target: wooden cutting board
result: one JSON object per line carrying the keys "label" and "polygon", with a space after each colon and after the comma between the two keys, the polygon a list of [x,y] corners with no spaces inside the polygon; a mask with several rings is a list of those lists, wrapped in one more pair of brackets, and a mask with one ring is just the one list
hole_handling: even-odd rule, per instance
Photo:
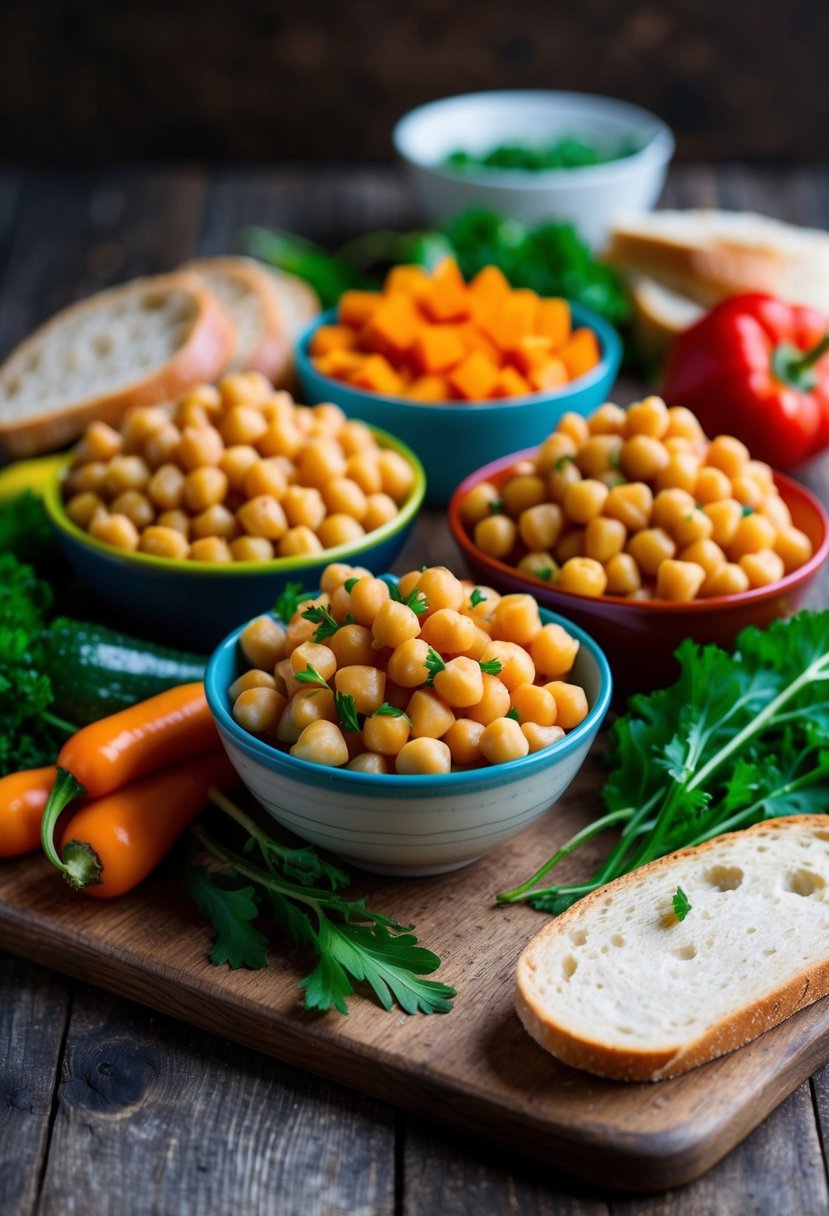
{"label": "wooden cutting board", "polygon": [[[0,864],[0,944],[3,948],[382,1099],[491,1139],[605,1187],[655,1191],[678,1185],[703,1173],[763,1120],[767,1113],[829,1057],[829,999],[806,1009],[746,1048],[672,1081],[647,1086],[606,1082],[560,1065],[535,1044],[523,1030],[512,1008],[512,975],[517,955],[544,920],[527,907],[493,907],[493,894],[522,880],[597,809],[598,767],[592,759],[561,804],[529,831],[467,869],[434,879],[385,879],[354,872],[353,892],[368,894],[370,906],[416,924],[421,941],[443,958],[439,977],[459,991],[452,1014],[428,1017],[385,1012],[365,996],[354,997],[349,1015],[308,1013],[301,1006],[296,983],[311,965],[308,955],[276,943],[269,968],[260,972],[217,969],[208,962],[211,934],[179,887],[180,857],[135,893],[107,904],[72,893],[39,856]],[[568,875],[586,873],[593,857],[570,859]]]}

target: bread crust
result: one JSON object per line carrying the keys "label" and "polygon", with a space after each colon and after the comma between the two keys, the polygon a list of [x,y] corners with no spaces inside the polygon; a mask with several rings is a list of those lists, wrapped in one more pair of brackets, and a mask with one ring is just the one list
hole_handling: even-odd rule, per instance
{"label": "bread crust", "polygon": [[194,300],[195,310],[185,341],[167,362],[142,379],[82,401],[74,402],[49,413],[15,419],[0,419],[0,454],[11,459],[26,457],[57,449],[77,438],[89,422],[97,418],[116,426],[125,412],[132,407],[157,404],[174,398],[197,384],[212,380],[222,371],[233,351],[235,340],[232,325],[215,295],[197,275],[184,270],[132,281],[81,301],[60,311],[15,348],[0,367],[0,378],[11,361],[23,357],[39,343],[50,330],[61,325],[70,313],[89,312],[108,307],[123,295],[147,289],[188,294]]}
{"label": "bread crust", "polygon": [[615,1080],[634,1082],[655,1081],[672,1078],[749,1043],[799,1010],[829,994],[829,942],[825,959],[811,967],[804,969],[766,995],[748,1003],[736,1012],[722,1018],[703,1034],[681,1047],[649,1050],[623,1049],[574,1032],[556,1024],[527,988],[527,969],[531,966],[534,952],[550,937],[565,933],[573,923],[582,923],[593,907],[603,901],[610,889],[618,892],[645,878],[674,870],[683,859],[716,852],[721,842],[738,837],[777,834],[798,829],[821,829],[829,833],[829,819],[822,815],[800,815],[767,821],[740,832],[725,834],[694,848],[681,850],[653,862],[591,893],[551,922],[527,945],[517,963],[515,1006],[524,1027],[540,1045],[564,1063]]}
{"label": "bread crust", "polygon": [[246,288],[258,298],[262,315],[262,332],[255,348],[245,356],[238,350],[238,341],[226,368],[227,372],[254,370],[263,374],[276,384],[284,376],[291,357],[291,340],[270,274],[254,260],[233,256],[219,256],[193,260],[181,268],[200,275],[219,274],[242,281]]}

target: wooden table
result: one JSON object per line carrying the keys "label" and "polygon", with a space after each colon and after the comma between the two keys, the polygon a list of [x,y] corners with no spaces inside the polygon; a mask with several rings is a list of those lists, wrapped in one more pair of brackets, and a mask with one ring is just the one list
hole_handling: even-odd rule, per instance
{"label": "wooden table", "polygon": [[[32,965],[0,951],[0,1211],[7,1216],[133,1216],[195,1216],[392,1215],[518,1212],[550,1216],[670,1216],[678,1214],[809,1216],[829,1211],[825,1143],[829,1134],[829,1066],[802,1085],[754,1133],[703,1178],[679,1190],[656,1196],[610,1196],[569,1181],[565,1176],[412,1116]],[[0,173],[0,355],[48,314],[68,301],[130,276],[167,269],[194,253],[211,254],[243,248],[241,233],[250,223],[278,226],[325,241],[382,226],[411,225],[411,204],[392,170],[222,170],[213,172],[129,170],[84,174]],[[664,199],[665,205],[716,205],[763,210],[807,225],[829,226],[829,170],[750,171],[738,166],[675,169]],[[452,543],[436,516],[420,522],[397,566],[455,559]],[[808,471],[808,480],[826,496],[826,461]],[[816,602],[829,605],[829,586],[823,577]]]}

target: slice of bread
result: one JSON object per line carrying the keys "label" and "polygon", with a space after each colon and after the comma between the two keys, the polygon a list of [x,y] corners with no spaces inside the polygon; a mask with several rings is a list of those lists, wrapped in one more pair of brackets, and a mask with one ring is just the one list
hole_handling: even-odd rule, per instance
{"label": "slice of bread", "polygon": [[[829,993],[829,817],[805,815],[774,820],[662,858],[593,892],[550,923],[527,946],[518,961],[516,1007],[527,1030],[540,1045],[567,1064],[617,1080],[654,1081],[678,1075],[749,1042],[800,1009]],[[675,916],[672,900],[679,886],[692,906],[681,923]]]}
{"label": "slice of bread", "polygon": [[637,348],[657,363],[661,362],[671,344],[678,334],[693,324],[703,316],[705,311],[701,305],[649,278],[639,275],[631,277],[630,288],[633,307],[632,329]]}
{"label": "slice of bread", "polygon": [[182,270],[172,274],[137,280],[104,292],[62,310],[15,349],[0,367],[0,453],[13,459],[53,450],[75,439],[92,418],[116,424],[129,407],[166,402],[198,383],[213,379],[225,366],[234,348],[233,328],[220,304],[203,279]]}
{"label": "slice of bread", "polygon": [[224,371],[257,370],[275,382],[284,374],[289,358],[290,336],[282,315],[281,304],[270,274],[256,262],[246,258],[229,256],[198,259],[182,267],[202,276],[216,295],[232,322],[236,341],[234,352]]}
{"label": "slice of bread", "polygon": [[804,228],[754,213],[703,209],[682,211],[663,210],[622,218],[614,224],[606,259],[619,268],[651,278],[706,308],[730,295],[747,291],[767,291],[793,303],[810,304],[829,313],[829,232]]}
{"label": "slice of bread", "polygon": [[[304,281],[290,274],[271,268],[267,272],[270,276],[279,301],[283,320],[289,339],[291,351],[302,331],[321,311],[320,301],[314,290]],[[291,360],[289,374],[293,373],[293,361]]]}

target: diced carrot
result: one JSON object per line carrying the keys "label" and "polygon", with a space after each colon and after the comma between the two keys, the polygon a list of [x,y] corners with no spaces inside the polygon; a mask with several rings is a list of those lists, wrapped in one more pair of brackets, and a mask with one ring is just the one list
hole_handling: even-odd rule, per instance
{"label": "diced carrot", "polygon": [[500,307],[512,292],[508,281],[499,268],[494,266],[486,266],[473,279],[469,287],[469,296],[471,303],[471,313],[474,323],[478,326],[492,325]]}
{"label": "diced carrot", "polygon": [[525,335],[520,340],[517,347],[508,352],[509,359],[526,378],[532,370],[548,361],[553,353],[552,344],[549,338],[538,335]]}
{"label": "diced carrot", "polygon": [[457,332],[467,352],[480,351],[493,361],[496,365],[500,365],[502,358],[501,353],[490,337],[471,320],[457,326]]}
{"label": "diced carrot", "polygon": [[465,349],[455,327],[424,325],[416,337],[412,349],[412,359],[416,368],[423,374],[445,371],[457,364],[464,357]]}
{"label": "diced carrot", "polygon": [[447,379],[450,387],[455,394],[465,400],[476,401],[486,400],[490,395],[498,379],[499,367],[478,350],[467,355],[459,365],[449,372]]}
{"label": "diced carrot", "polygon": [[427,272],[422,266],[414,265],[399,265],[391,268],[386,277],[383,290],[386,295],[400,294],[419,298],[428,288],[430,284],[430,278]]}
{"label": "diced carrot", "polygon": [[337,379],[346,379],[364,362],[367,356],[363,353],[351,350],[332,350],[329,354],[311,357],[317,371],[321,374]]}
{"label": "diced carrot", "polygon": [[551,390],[567,384],[569,380],[568,370],[562,358],[553,355],[545,362],[532,369],[529,375],[529,380],[532,390],[537,391]]}
{"label": "diced carrot", "polygon": [[491,393],[491,397],[498,398],[527,395],[533,391],[529,383],[514,367],[507,365],[501,369]]}
{"label": "diced carrot", "polygon": [[522,337],[534,332],[539,303],[539,295],[528,289],[520,289],[513,292],[500,303],[491,320],[482,324],[482,328],[495,342],[502,351],[516,348]]}
{"label": "diced carrot", "polygon": [[346,350],[353,349],[356,344],[357,336],[353,329],[344,325],[328,325],[319,327],[314,333],[310,343],[309,350],[312,355],[319,356],[330,354],[333,350]]}
{"label": "diced carrot", "polygon": [[575,329],[571,336],[558,353],[565,366],[570,379],[574,379],[587,373],[600,362],[601,356],[598,340],[593,330],[586,327]]}
{"label": "diced carrot", "polygon": [[401,378],[383,355],[373,354],[366,357],[360,366],[349,377],[349,382],[357,387],[388,395],[399,395],[403,387]]}
{"label": "diced carrot", "polygon": [[338,319],[339,323],[359,330],[367,323],[382,300],[381,293],[351,290],[346,292],[341,296],[338,307]]}
{"label": "diced carrot", "polygon": [[418,299],[421,308],[429,319],[437,323],[461,320],[469,316],[471,306],[467,287],[454,260],[446,257],[439,263],[434,272],[429,287]]}
{"label": "diced carrot", "polygon": [[451,400],[452,395],[445,376],[432,374],[419,377],[406,389],[405,394],[408,399],[425,403],[445,402]]}
{"label": "diced carrot", "polygon": [[402,294],[384,298],[375,310],[360,334],[360,348],[383,354],[394,364],[398,363],[413,344],[419,327],[422,323],[415,304],[410,297]]}
{"label": "diced carrot", "polygon": [[569,303],[565,300],[560,298],[545,298],[540,301],[536,323],[535,332],[550,339],[555,348],[562,347],[571,335],[571,315]]}

